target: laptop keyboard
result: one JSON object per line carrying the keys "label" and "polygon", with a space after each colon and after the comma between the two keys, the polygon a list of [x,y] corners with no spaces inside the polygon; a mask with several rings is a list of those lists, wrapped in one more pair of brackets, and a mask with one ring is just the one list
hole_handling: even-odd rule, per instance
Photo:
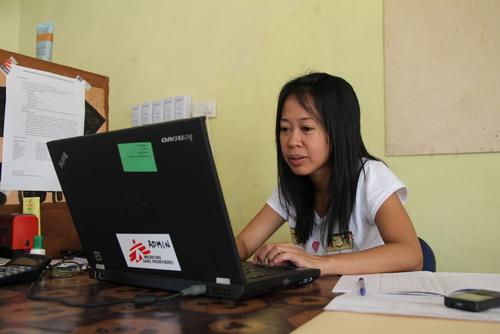
{"label": "laptop keyboard", "polygon": [[252,262],[243,261],[241,263],[244,276],[248,279],[260,278],[263,277],[275,274],[278,272],[282,272],[284,268],[282,267],[274,267],[262,266],[251,263]]}

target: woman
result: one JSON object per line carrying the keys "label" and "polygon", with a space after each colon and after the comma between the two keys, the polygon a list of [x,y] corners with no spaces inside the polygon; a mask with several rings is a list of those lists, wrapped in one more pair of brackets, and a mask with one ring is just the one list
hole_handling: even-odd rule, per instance
{"label": "woman", "polygon": [[[322,275],[333,274],[352,274],[422,270],[422,254],[414,228],[402,203],[406,198],[406,188],[384,163],[368,153],[361,138],[359,104],[353,88],[344,79],[324,73],[312,73],[288,82],[282,89],[278,101],[276,123],[276,135],[278,166],[278,185],[262,209],[236,238],[240,259],[248,259],[255,251],[254,262],[273,266],[291,263],[299,267],[319,268]],[[262,244],[287,220],[292,231],[293,243]]]}

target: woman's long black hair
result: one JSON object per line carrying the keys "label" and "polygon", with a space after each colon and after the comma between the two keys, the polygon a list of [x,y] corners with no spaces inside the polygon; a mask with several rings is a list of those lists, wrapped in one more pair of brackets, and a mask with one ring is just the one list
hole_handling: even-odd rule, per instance
{"label": "woman's long black hair", "polygon": [[330,246],[332,242],[332,236],[337,225],[339,233],[349,232],[349,221],[355,202],[356,193],[359,174],[366,159],[379,160],[367,152],[361,136],[360,125],[360,109],[357,97],[351,85],[342,78],[333,76],[326,73],[311,73],[288,82],[282,89],[278,100],[275,132],[277,149],[278,185],[282,202],[296,220],[295,235],[297,242],[304,244],[312,234],[314,223],[314,189],[310,176],[299,176],[294,174],[284,159],[280,143],[280,124],[284,103],[289,96],[295,96],[303,108],[312,113],[318,113],[328,137],[331,151],[328,163],[331,168],[329,184],[329,201],[321,232]]}

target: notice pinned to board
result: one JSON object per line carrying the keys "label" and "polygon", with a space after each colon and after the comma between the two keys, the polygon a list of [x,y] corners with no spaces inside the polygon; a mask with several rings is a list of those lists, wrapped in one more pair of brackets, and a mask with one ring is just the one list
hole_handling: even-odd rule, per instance
{"label": "notice pinned to board", "polygon": [[48,72],[20,66],[14,64],[7,78],[2,165],[1,182],[0,190],[25,190],[48,191],[60,191],[61,189],[46,146],[48,141],[69,137],[83,135],[84,131],[85,101],[85,88],[83,83],[75,79]]}

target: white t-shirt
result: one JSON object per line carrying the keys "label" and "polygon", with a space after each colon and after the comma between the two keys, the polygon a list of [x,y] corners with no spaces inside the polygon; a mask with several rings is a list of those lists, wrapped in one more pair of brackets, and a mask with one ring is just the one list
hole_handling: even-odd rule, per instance
{"label": "white t-shirt", "polygon": [[[313,232],[311,236],[303,247],[309,254],[322,255],[333,254],[357,251],[368,249],[384,244],[374,220],[377,212],[379,208],[386,199],[395,192],[403,203],[407,200],[407,190],[405,186],[398,178],[383,162],[372,160],[368,160],[364,166],[364,172],[361,170],[358,182],[355,202],[349,223],[349,230],[350,234],[348,238],[342,239],[338,234],[333,237],[333,246],[327,247],[326,239],[321,237],[321,228],[322,219],[315,213]],[[287,220],[290,227],[293,239],[296,222],[293,217],[295,215],[288,216],[286,209],[280,202],[278,188],[276,187],[266,203],[282,217]],[[333,232],[338,233],[338,227]]]}

